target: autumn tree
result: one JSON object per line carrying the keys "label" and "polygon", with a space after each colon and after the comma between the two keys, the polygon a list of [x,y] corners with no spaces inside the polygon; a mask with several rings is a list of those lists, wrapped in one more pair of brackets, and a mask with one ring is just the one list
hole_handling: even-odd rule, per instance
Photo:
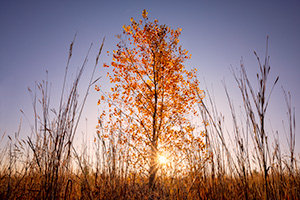
{"label": "autumn tree", "polygon": [[[109,135],[108,130],[120,131],[120,138],[119,143],[132,145],[136,153],[132,154],[137,160],[147,164],[149,172],[149,185],[151,189],[154,185],[157,172],[158,156],[163,152],[169,152],[169,155],[179,155],[178,152],[195,145],[199,151],[203,151],[205,146],[202,140],[201,134],[194,134],[195,128],[190,119],[197,115],[196,104],[201,102],[203,92],[199,88],[199,84],[196,78],[196,69],[188,71],[183,64],[185,60],[190,59],[191,55],[179,45],[179,37],[182,31],[179,28],[175,30],[165,25],[159,25],[158,20],[151,22],[148,19],[146,9],[142,13],[142,19],[137,22],[131,17],[131,24],[127,26],[123,25],[123,34],[117,36],[120,40],[117,46],[117,50],[113,51],[113,56],[111,65],[104,64],[104,67],[112,67],[112,73],[107,73],[113,86],[110,93],[104,93],[99,100],[98,105],[103,101],[108,102],[109,108],[109,113],[103,112],[99,119],[99,123],[103,123],[104,116],[110,116],[107,125],[101,124]],[[95,90],[100,90],[97,85]],[[109,137],[107,134],[102,137]]]}

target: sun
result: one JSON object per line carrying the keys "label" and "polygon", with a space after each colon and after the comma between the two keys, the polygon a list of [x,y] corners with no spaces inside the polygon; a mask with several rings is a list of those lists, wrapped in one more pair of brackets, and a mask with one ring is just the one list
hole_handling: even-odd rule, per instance
{"label": "sun", "polygon": [[158,160],[159,164],[163,165],[167,163],[168,161],[167,157],[164,155],[158,155]]}

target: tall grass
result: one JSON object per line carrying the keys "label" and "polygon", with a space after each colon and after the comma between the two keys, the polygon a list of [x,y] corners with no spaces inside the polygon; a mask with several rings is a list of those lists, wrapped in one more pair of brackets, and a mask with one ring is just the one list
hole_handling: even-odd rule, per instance
{"label": "tall grass", "polygon": [[[90,88],[98,79],[94,80],[94,74],[103,46],[103,42],[97,56],[93,72],[82,103],[79,103],[78,85],[85,69],[89,51],[68,92],[65,85],[75,37],[71,44],[62,89],[58,110],[50,109],[50,85],[47,79],[41,83],[36,85],[36,91],[29,90],[31,95],[34,114],[31,127],[31,136],[25,139],[20,138],[21,124],[15,137],[8,136],[8,141],[1,150],[0,159],[0,199],[145,199],[149,197],[153,199],[300,199],[300,182],[299,159],[295,151],[295,112],[291,102],[291,94],[284,90],[283,94],[287,110],[287,124],[284,123],[290,152],[282,152],[280,134],[266,129],[265,122],[268,105],[272,98],[271,93],[277,82],[277,77],[268,89],[268,83],[270,70],[268,53],[262,65],[259,56],[255,53],[259,68],[257,76],[258,88],[254,88],[247,75],[246,68],[242,62],[239,69],[232,71],[242,98],[242,109],[240,115],[236,111],[234,101],[230,96],[230,92],[224,83],[225,93],[231,113],[227,115],[220,113],[211,93],[206,89],[206,96],[199,106],[202,121],[206,124],[203,128],[207,153],[210,157],[206,157],[197,151],[187,148],[181,156],[185,161],[186,166],[184,172],[179,172],[178,167],[166,164],[158,166],[154,189],[149,191],[148,174],[144,165],[132,158],[131,154],[134,150],[134,146],[128,141],[120,147],[120,132],[111,129],[107,134],[102,127],[103,121],[99,121],[99,127],[95,136],[93,147],[88,147],[85,142],[81,152],[73,146],[74,137],[77,133],[77,128]],[[225,125],[225,120],[232,123],[233,129],[228,131]],[[110,135],[108,139],[103,139],[106,134]],[[94,148],[91,154],[87,148]],[[274,137],[273,143],[268,139]]]}

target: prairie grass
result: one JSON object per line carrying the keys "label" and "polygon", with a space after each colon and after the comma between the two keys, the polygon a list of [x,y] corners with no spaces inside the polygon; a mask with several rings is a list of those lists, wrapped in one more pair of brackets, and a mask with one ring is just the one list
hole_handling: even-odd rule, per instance
{"label": "prairie grass", "polygon": [[[213,99],[207,88],[205,100],[199,105],[202,120],[210,125],[204,126],[206,150],[209,156],[208,160],[197,152],[186,150],[188,165],[184,173],[179,174],[174,167],[161,166],[156,177],[154,190],[149,189],[147,168],[141,166],[137,169],[132,168],[133,162],[128,151],[130,145],[120,148],[118,144],[118,133],[112,132],[108,140],[104,140],[100,132],[96,133],[92,154],[88,153],[86,143],[81,153],[73,147],[73,143],[82,111],[91,86],[98,80],[93,77],[103,46],[103,42],[97,55],[93,73],[82,103],[78,103],[79,95],[77,89],[87,61],[86,57],[71,87],[70,91],[66,92],[65,85],[70,60],[72,56],[73,41],[70,46],[69,58],[66,68],[62,92],[58,110],[49,109],[50,96],[48,79],[36,85],[41,98],[37,100],[37,94],[30,91],[35,117],[32,121],[31,136],[25,139],[20,139],[20,131],[16,133],[14,138],[8,136],[8,142],[2,145],[0,156],[0,199],[248,199],[300,199],[300,181],[299,158],[295,151],[295,116],[291,101],[291,95],[287,92],[283,92],[288,115],[287,128],[289,152],[281,152],[281,145],[278,132],[273,133],[265,128],[265,118],[272,91],[276,85],[278,78],[273,82],[269,90],[267,82],[270,70],[268,53],[263,64],[255,53],[258,60],[259,70],[257,75],[258,89],[254,89],[247,75],[246,69],[242,63],[238,70],[233,70],[233,74],[242,97],[243,108],[242,119],[236,113],[233,101],[225,84],[225,93],[231,113],[226,116],[219,112]],[[227,132],[224,125],[224,118],[231,121],[234,127],[231,132]],[[275,140],[270,144],[269,138],[273,136]],[[38,104],[43,109],[38,109]]]}

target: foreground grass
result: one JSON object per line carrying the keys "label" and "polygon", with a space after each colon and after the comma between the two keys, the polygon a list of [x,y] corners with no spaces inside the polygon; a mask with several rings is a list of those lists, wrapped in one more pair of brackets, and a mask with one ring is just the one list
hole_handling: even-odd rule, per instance
{"label": "foreground grass", "polygon": [[[8,173],[1,173],[0,198],[3,199],[79,199],[146,199],[151,196],[155,199],[264,199],[264,181],[262,174],[252,172],[247,180],[247,188],[244,184],[244,181],[238,177],[230,175],[224,175],[218,174],[215,178],[210,174],[202,174],[202,176],[192,180],[191,177],[176,178],[158,177],[155,188],[155,192],[150,194],[147,179],[136,175],[135,179],[130,180],[118,177],[111,178],[110,174],[100,173],[102,174],[91,173],[83,175],[69,172],[59,175],[58,187],[57,192],[52,198],[46,194],[50,192],[44,183],[45,177],[39,173],[32,172],[33,169],[29,169],[26,173],[9,176]],[[300,175],[298,171],[293,175],[269,173],[268,186],[270,188],[269,199],[299,199],[300,191]]]}
{"label": "foreground grass", "polygon": [[[300,180],[299,159],[295,154],[295,116],[292,110],[291,97],[288,93],[284,93],[287,107],[289,129],[288,136],[289,152],[281,152],[279,138],[275,136],[275,141],[270,145],[268,139],[268,132],[265,128],[264,123],[265,113],[269,99],[266,93],[267,79],[270,69],[266,55],[265,63],[261,64],[257,55],[260,67],[258,96],[253,90],[243,65],[241,71],[234,76],[241,91],[245,110],[245,119],[244,123],[239,123],[229,94],[225,88],[232,116],[225,116],[233,122],[234,129],[230,135],[233,139],[230,143],[225,139],[224,120],[206,89],[206,101],[199,105],[203,121],[207,121],[210,125],[205,127],[205,141],[209,159],[203,159],[195,152],[188,152],[188,167],[180,175],[175,169],[166,167],[159,169],[155,182],[155,188],[150,190],[148,182],[148,172],[142,167],[138,170],[133,170],[130,157],[126,152],[126,147],[121,156],[117,144],[114,140],[104,141],[99,135],[94,145],[94,155],[88,155],[86,150],[79,152],[73,146],[73,140],[89,89],[95,82],[92,75],[83,103],[79,104],[77,88],[86,64],[85,60],[68,93],[62,90],[62,95],[58,110],[54,111],[54,118],[50,117],[48,85],[47,80],[37,85],[41,95],[41,113],[36,113],[36,95],[32,93],[35,117],[33,121],[31,136],[24,140],[19,138],[19,132],[13,138],[9,137],[8,141],[1,150],[0,157],[0,199],[300,199]],[[96,59],[96,68],[103,45],[102,45]],[[69,61],[72,56],[73,41],[70,47]],[[68,63],[65,71],[67,77]],[[112,150],[108,154],[107,149]]]}

